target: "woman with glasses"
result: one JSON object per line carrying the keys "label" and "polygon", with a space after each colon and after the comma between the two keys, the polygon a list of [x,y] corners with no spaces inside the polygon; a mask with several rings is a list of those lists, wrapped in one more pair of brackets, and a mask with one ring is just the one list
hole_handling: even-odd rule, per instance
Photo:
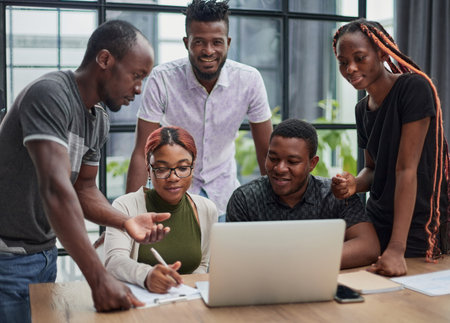
{"label": "woman with glasses", "polygon": [[[168,213],[172,216],[164,222],[164,226],[170,227],[170,232],[162,241],[149,245],[141,245],[135,241],[124,231],[108,227],[106,231],[105,244],[105,265],[108,271],[118,279],[143,287],[152,292],[163,293],[182,282],[180,274],[201,273],[207,273],[209,258],[209,235],[212,224],[217,221],[218,216],[216,207],[213,202],[203,197],[187,193],[192,181],[192,172],[197,152],[194,140],[186,130],[178,127],[162,127],[151,133],[147,140],[145,150],[147,169],[153,189],[142,187],[136,192],[127,194],[118,198],[113,202],[113,206],[131,217],[147,212]],[[155,249],[170,266],[161,265],[152,253],[151,248]]]}

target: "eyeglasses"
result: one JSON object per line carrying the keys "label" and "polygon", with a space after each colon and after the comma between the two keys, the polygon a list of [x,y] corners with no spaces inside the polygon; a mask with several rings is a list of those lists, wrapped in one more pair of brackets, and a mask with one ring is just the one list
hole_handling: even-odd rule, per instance
{"label": "eyeglasses", "polygon": [[193,167],[192,165],[186,166],[181,166],[173,168],[164,167],[160,167],[156,168],[151,165],[150,165],[154,174],[157,179],[166,179],[170,177],[173,171],[178,178],[185,178],[190,176],[192,172]]}

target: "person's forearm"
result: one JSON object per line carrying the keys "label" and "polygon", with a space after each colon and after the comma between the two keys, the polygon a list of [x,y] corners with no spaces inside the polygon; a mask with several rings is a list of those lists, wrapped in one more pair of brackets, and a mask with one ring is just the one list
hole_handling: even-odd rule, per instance
{"label": "person's forearm", "polygon": [[106,233],[104,249],[105,261],[105,266],[109,273],[110,273],[117,279],[138,285],[145,288],[145,280],[152,267],[146,264],[137,262],[133,257],[132,252],[133,248],[139,248],[128,234],[120,230],[112,228],[107,228]]}
{"label": "person's forearm", "polygon": [[141,186],[145,186],[147,184],[148,174],[146,168],[144,156],[144,152],[140,154],[136,152],[133,152],[130,162],[127,177],[126,189],[126,193],[134,192],[138,190]]}
{"label": "person's forearm", "polygon": [[257,159],[260,171],[261,176],[263,176],[267,174],[265,167],[265,159],[267,154],[265,155],[264,155],[260,153],[258,154],[257,152]]}
{"label": "person's forearm", "polygon": [[367,241],[362,237],[346,241],[344,243],[341,261],[341,269],[357,267],[368,265],[375,262],[380,254],[380,251],[378,241],[371,243]]}
{"label": "person's forearm", "polygon": [[88,238],[84,223],[83,214],[74,191],[68,179],[66,185],[60,185],[53,181],[51,190],[49,185],[43,185],[40,190],[45,210],[53,230],[65,249],[77,264],[90,285],[94,287],[96,279],[100,273],[105,271],[103,266]]}
{"label": "person's forearm", "polygon": [[124,214],[111,206],[108,201],[95,185],[91,186],[76,186],[76,190],[85,218],[90,221],[100,225],[109,226],[122,230],[126,229],[124,225],[129,218]]}
{"label": "person's forearm", "polygon": [[254,142],[256,153],[256,155],[261,175],[266,175],[265,161],[268,151],[270,136],[272,132],[273,128],[272,124],[270,119],[260,123],[250,123],[251,132]]}
{"label": "person's forearm", "polygon": [[375,262],[380,254],[380,245],[374,228],[372,224],[368,222],[362,222],[352,226],[346,230],[345,241],[343,247],[341,262],[341,267],[342,269],[367,265]]}
{"label": "person's forearm", "polygon": [[50,141],[36,141],[27,142],[27,148],[35,166],[37,176],[39,185],[39,193],[42,200],[43,206],[51,226],[56,235],[64,247],[76,262],[90,284],[95,283],[96,277],[100,276],[100,273],[105,271],[100,261],[87,236],[84,222],[83,213],[73,186],[70,180],[70,162],[66,147],[57,143]]}
{"label": "person's forearm", "polygon": [[359,173],[355,179],[356,181],[356,193],[360,193],[367,192],[369,191],[373,181],[373,173],[374,173],[373,169],[372,169],[368,167],[364,167]]}
{"label": "person's forearm", "polygon": [[392,232],[388,248],[392,247],[403,249],[403,253],[406,249],[406,244],[413,213],[415,204],[417,188],[417,178],[416,173],[412,170],[398,170],[396,173],[396,184],[394,198],[394,216]]}

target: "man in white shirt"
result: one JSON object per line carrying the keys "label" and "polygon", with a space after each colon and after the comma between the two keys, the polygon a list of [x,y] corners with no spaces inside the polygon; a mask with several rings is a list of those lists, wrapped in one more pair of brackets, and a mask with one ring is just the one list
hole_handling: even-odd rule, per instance
{"label": "man in white shirt", "polygon": [[234,142],[241,123],[247,116],[255,143],[257,157],[261,172],[264,175],[264,160],[267,153],[269,138],[272,131],[271,114],[264,84],[261,75],[255,68],[227,59],[227,54],[231,39],[228,35],[228,1],[221,2],[200,0],[194,0],[187,6],[186,17],[186,37],[182,38],[190,57],[163,64],[153,69],[146,86],[138,116],[135,147],[131,159],[127,182],[127,192],[135,191],[147,182],[147,174],[144,158],[144,145],[149,134],[161,125],[175,125],[184,128],[194,137],[198,150],[198,157],[195,165],[193,182],[190,192],[197,194],[204,194],[216,203],[220,214],[224,214],[228,200],[234,189],[238,187]]}

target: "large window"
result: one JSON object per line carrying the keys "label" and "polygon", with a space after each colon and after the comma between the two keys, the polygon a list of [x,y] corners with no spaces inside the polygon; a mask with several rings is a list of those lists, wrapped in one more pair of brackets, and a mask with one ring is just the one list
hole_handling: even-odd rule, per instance
{"label": "large window", "polygon": [[12,103],[17,94],[30,82],[36,78],[50,71],[57,69],[73,69],[77,67],[82,59],[88,38],[97,25],[97,16],[95,10],[77,10],[57,8],[42,8],[7,6],[5,11],[6,31],[6,74],[8,105]]}
{"label": "large window", "polygon": [[[261,72],[266,86],[274,122],[291,117],[304,119],[315,124],[319,131],[321,164],[316,173],[327,177],[343,169],[356,172],[357,149],[353,109],[359,95],[339,74],[331,45],[334,30],[344,23],[361,16],[379,20],[392,32],[393,10],[393,0],[230,0],[231,13],[230,22],[230,36],[232,40],[228,58],[254,66]],[[58,69],[75,69],[81,61],[89,36],[99,23],[109,19],[121,19],[129,21],[137,27],[149,38],[155,49],[156,65],[188,55],[181,38],[185,35],[184,17],[182,11],[190,0],[55,0],[49,1],[21,0],[19,7],[14,0],[0,0],[0,41],[4,46],[0,46],[0,117],[25,85],[46,72]],[[123,108],[119,113],[110,113],[111,123],[111,134],[104,151],[98,179],[99,186],[107,198],[111,200],[124,193],[126,172],[133,145],[136,116],[140,101],[138,96],[131,105]],[[258,175],[257,165],[250,136],[248,124],[244,121],[236,144],[238,167],[242,183]],[[98,236],[98,226],[87,223],[92,241]],[[63,280],[74,276],[72,265],[65,265]]]}

